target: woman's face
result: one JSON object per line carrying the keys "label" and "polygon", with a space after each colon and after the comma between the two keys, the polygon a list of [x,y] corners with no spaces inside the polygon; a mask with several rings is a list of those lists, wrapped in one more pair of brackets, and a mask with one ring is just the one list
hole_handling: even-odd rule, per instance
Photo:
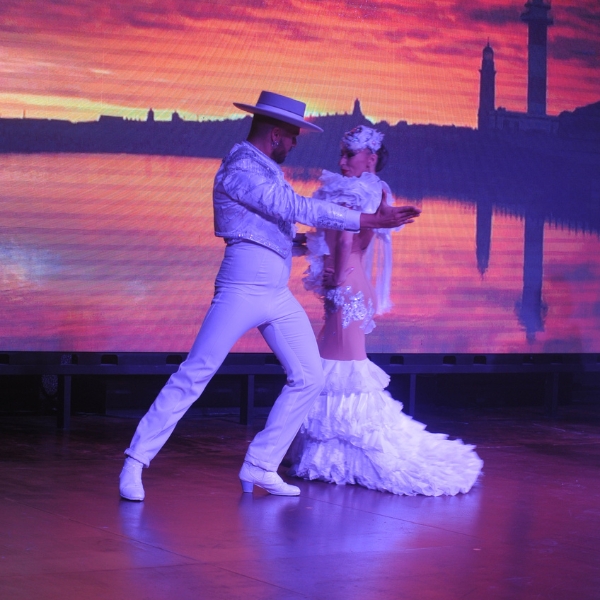
{"label": "woman's face", "polygon": [[343,176],[350,177],[354,176],[358,177],[367,171],[368,172],[374,173],[377,160],[377,155],[366,148],[356,153],[348,149],[343,147],[341,151],[341,156],[339,162],[340,169]]}

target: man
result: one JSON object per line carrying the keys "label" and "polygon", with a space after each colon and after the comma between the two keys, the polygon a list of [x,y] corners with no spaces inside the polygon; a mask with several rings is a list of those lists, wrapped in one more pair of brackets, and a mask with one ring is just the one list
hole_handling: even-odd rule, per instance
{"label": "man", "polygon": [[376,214],[363,214],[329,203],[297,195],[285,180],[279,167],[295,144],[301,128],[323,131],[304,119],[305,103],[263,90],[256,105],[233,104],[254,115],[247,141],[234,146],[216,174],[213,192],[215,234],[226,239],[225,255],[216,279],[214,298],[187,358],[171,377],[139,424],[131,442],[120,478],[120,494],[125,500],[142,501],[145,495],[140,474],[163,446],[179,420],[202,392],[236,341],[249,329],[256,326],[285,369],[287,382],[271,411],[265,427],[251,442],[239,475],[243,491],[251,492],[255,484],[276,495],[299,495],[299,488],[285,483],[276,470],[323,385],[322,367],[314,335],[308,317],[287,287],[296,222],[323,228],[357,231],[362,227],[394,227],[411,222],[420,212],[413,207],[390,207],[384,201]]}

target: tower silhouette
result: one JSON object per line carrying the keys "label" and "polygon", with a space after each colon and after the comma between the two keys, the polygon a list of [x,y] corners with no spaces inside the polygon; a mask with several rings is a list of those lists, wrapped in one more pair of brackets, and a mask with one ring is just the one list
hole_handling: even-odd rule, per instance
{"label": "tower silhouette", "polygon": [[528,78],[527,113],[531,115],[546,115],[547,67],[547,32],[548,26],[553,25],[553,20],[549,14],[551,6],[543,0],[529,0],[525,5],[525,10],[521,15],[521,20],[528,24]]}
{"label": "tower silhouette", "polygon": [[495,106],[495,79],[494,54],[488,39],[488,42],[483,51],[482,63],[480,71],[480,87],[478,117],[478,130],[491,129],[491,119]]}

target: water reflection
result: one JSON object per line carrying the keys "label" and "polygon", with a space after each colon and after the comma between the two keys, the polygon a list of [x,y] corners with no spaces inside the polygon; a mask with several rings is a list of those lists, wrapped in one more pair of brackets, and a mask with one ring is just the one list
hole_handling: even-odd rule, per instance
{"label": "water reflection", "polygon": [[[542,299],[543,271],[543,246],[545,222],[543,217],[538,215],[526,214],[524,219],[523,288],[521,296],[515,303],[515,311],[520,324],[524,327],[527,341],[531,343],[535,340],[536,333],[544,330],[544,320],[548,311],[548,306]],[[486,200],[478,202],[476,209],[476,249],[477,267],[482,277],[488,269],[491,250],[493,211],[492,203]]]}
{"label": "water reflection", "polygon": [[491,248],[492,222],[493,211],[491,201],[478,203],[476,211],[476,249],[477,267],[482,277],[488,268]]}
{"label": "water reflection", "polygon": [[544,330],[544,320],[549,307],[542,301],[544,221],[543,217],[535,215],[526,215],[525,220],[523,277],[523,291],[521,299],[516,306],[519,321],[525,328],[527,340],[531,342],[535,339],[535,334]]}
{"label": "water reflection", "polygon": [[[3,155],[0,159],[0,256],[0,290],[3,349],[77,351],[187,351],[209,302],[224,243],[212,233],[211,186],[219,160],[165,157],[70,155]],[[466,157],[464,149],[456,149],[457,157],[413,140],[414,156],[399,145],[395,150],[400,157],[382,173],[401,202],[417,202],[425,209],[420,220],[394,237],[394,311],[380,319],[369,339],[369,352],[600,352],[600,256],[598,204],[592,200],[597,190],[587,157],[568,175],[562,162],[528,175],[531,160],[523,150],[501,160],[496,156]],[[295,258],[291,286],[318,330],[323,317],[319,300],[302,289],[301,278],[306,266],[303,258]],[[317,168],[290,167],[285,170],[298,191],[309,195],[316,186]],[[233,351],[267,351],[259,336],[251,333],[240,341]],[[518,159],[525,164],[509,177]]]}

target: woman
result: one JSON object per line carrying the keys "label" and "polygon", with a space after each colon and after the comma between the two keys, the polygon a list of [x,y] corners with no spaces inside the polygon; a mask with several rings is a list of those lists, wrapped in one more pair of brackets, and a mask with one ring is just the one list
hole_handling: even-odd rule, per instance
{"label": "woman", "polygon": [[[391,273],[391,240],[382,233],[364,229],[357,233],[326,230],[308,234],[308,258],[310,266],[304,285],[324,298],[325,323],[317,338],[326,378],[325,389],[302,426],[291,448],[291,475],[341,484],[354,483],[373,489],[399,494],[452,495],[469,491],[479,475],[483,464],[473,447],[443,435],[425,431],[425,426],[402,413],[402,404],[394,400],[384,389],[389,384],[389,376],[366,357],[365,337],[374,327],[373,318],[379,304],[379,313],[389,309],[389,280]],[[364,126],[359,126],[343,135],[341,146],[340,175],[324,171],[315,196],[366,212],[375,212],[383,193],[390,195],[389,187],[374,174],[381,169],[387,157],[380,132]],[[376,241],[380,241],[377,293],[372,289],[364,264]]]}

